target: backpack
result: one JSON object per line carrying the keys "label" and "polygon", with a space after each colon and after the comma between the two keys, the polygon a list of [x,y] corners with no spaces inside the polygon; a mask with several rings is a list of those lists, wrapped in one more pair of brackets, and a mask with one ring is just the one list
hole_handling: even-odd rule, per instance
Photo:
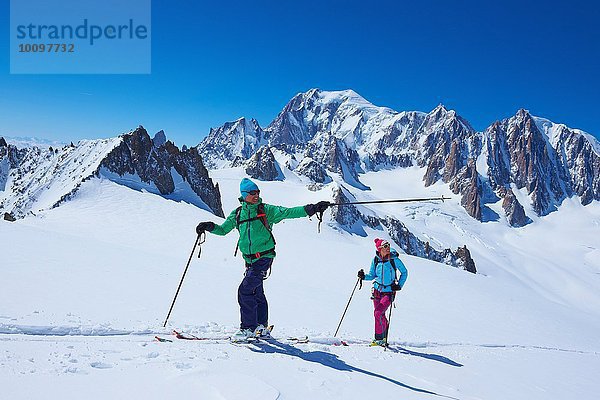
{"label": "backpack", "polygon": [[[394,259],[390,253],[390,258],[389,260],[391,264],[394,271],[394,277],[395,275],[394,281],[390,284],[392,285],[385,285],[381,284],[381,286],[385,286],[383,287],[389,286],[393,292],[400,290],[400,287],[398,283],[397,272]],[[377,266],[377,264],[381,262],[383,265],[384,261],[382,260],[377,256],[375,256],[374,259],[374,265]]]}
{"label": "backpack", "polygon": [[[240,220],[240,216],[242,208],[240,205],[236,210],[236,228],[239,232],[241,223],[250,222],[256,220],[260,220],[265,228],[269,233],[275,246],[276,241],[269,226],[268,222],[264,208],[264,203],[259,203],[257,209],[257,216],[255,217],[243,220]],[[236,249],[234,255],[235,257],[237,254],[238,246],[236,243]]]}

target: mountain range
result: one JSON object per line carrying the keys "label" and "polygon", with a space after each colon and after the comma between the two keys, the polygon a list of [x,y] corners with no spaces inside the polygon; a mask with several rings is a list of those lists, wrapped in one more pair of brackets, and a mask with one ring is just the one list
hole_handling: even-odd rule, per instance
{"label": "mountain range", "polygon": [[[330,92],[313,89],[295,96],[266,128],[262,129],[256,120],[243,118],[212,130],[198,146],[198,150],[207,166],[214,169],[245,164],[250,175],[263,180],[275,180],[275,174],[262,175],[255,165],[259,160],[265,165],[265,157],[253,157],[266,152],[262,147],[268,147],[284,155],[282,165],[318,184],[328,183],[336,176],[349,185],[366,190],[359,177],[361,173],[389,168],[416,166],[425,168],[423,179],[425,187],[440,181],[448,184],[454,193],[461,195],[461,201],[468,214],[479,221],[499,220],[499,216],[485,205],[501,201],[508,221],[517,228],[530,222],[525,207],[541,217],[555,210],[565,198],[577,195],[584,205],[600,198],[600,143],[590,134],[532,115],[522,108],[512,117],[497,121],[482,132],[477,132],[466,119],[441,104],[429,113],[413,111],[397,112],[388,108],[374,106],[352,90]],[[530,199],[530,204],[522,204],[515,193],[522,189]],[[264,169],[272,171],[277,167],[264,165]]]}
{"label": "mountain range", "polygon": [[[188,202],[224,218],[219,185],[210,178],[210,170],[241,167],[247,175],[262,181],[284,181],[291,176],[305,183],[308,190],[317,191],[329,186],[333,191],[330,197],[337,202],[347,202],[357,193],[370,193],[370,188],[362,182],[363,174],[398,168],[420,168],[423,186],[446,185],[454,193],[460,195],[460,202],[469,216],[481,222],[505,220],[511,227],[521,227],[556,210],[565,199],[576,196],[584,206],[600,198],[600,143],[590,134],[534,116],[522,108],[512,117],[497,121],[482,132],[476,131],[467,120],[441,104],[429,113],[414,111],[397,112],[389,108],[375,106],[353,91],[325,91],[314,89],[294,96],[272,122],[263,129],[255,119],[240,118],[214,129],[196,146],[179,148],[161,131],[151,137],[143,126],[111,139],[87,140],[61,147],[16,147],[0,137],[0,212],[9,220],[38,214],[58,206],[75,194],[83,182],[95,177],[105,178],[131,188],[157,194],[172,200]],[[455,249],[434,249],[427,239],[419,239],[399,220],[391,216],[375,215],[369,208],[349,206],[333,208],[330,220],[347,231],[362,234],[364,226],[385,230],[406,253],[438,261],[473,272],[477,269],[466,246]],[[498,203],[505,215],[500,216]]]}

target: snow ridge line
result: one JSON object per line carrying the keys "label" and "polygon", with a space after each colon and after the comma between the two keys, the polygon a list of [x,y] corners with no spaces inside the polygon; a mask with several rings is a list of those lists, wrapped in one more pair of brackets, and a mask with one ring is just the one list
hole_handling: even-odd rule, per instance
{"label": "snow ridge line", "polygon": [[[172,331],[157,331],[149,329],[143,330],[122,330],[114,329],[104,326],[82,327],[58,326],[36,326],[5,324],[0,324],[0,334],[5,335],[52,336],[73,336],[92,337],[125,336],[166,335],[171,335]],[[518,349],[553,351],[583,354],[600,355],[599,351],[588,351],[573,349],[567,349],[556,347],[513,344],[501,344],[485,343],[481,344],[456,342],[452,343],[428,342],[410,342],[390,341],[390,345],[412,348],[453,347],[475,347],[505,349],[520,348]],[[336,338],[326,337],[310,337],[310,344],[331,345],[336,345],[340,344],[341,340]],[[370,343],[370,341],[354,339],[344,341],[350,344],[363,345]],[[215,336],[214,341],[220,338]]]}
{"label": "snow ridge line", "polygon": [[149,329],[137,331],[133,330],[122,330],[114,329],[104,326],[81,327],[59,326],[34,326],[6,324],[0,324],[0,334],[14,335],[18,334],[36,336],[119,336],[132,335],[139,336],[143,335],[164,334],[166,331],[153,331]]}

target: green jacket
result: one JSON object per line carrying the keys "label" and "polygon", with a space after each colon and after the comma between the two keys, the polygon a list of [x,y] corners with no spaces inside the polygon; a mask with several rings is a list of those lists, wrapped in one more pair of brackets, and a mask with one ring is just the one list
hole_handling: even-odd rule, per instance
{"label": "green jacket", "polygon": [[[259,218],[255,220],[247,222],[242,222],[239,227],[239,232],[238,247],[247,263],[253,262],[247,255],[263,252],[274,248],[275,244],[271,235]],[[280,222],[285,219],[299,218],[308,216],[303,206],[288,208],[274,205],[264,204],[264,209],[269,227],[271,230],[273,225]],[[223,224],[215,226],[211,233],[222,236],[227,234],[236,227],[236,209],[231,212]],[[257,204],[251,204],[246,202],[240,197],[241,209],[239,218],[240,222],[257,216],[258,204],[263,203],[261,198]],[[274,258],[276,253],[271,253],[264,256]]]}

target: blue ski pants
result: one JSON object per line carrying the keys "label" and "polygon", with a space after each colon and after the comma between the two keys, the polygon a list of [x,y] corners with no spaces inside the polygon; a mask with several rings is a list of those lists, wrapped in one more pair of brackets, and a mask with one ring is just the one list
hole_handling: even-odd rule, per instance
{"label": "blue ski pants", "polygon": [[260,323],[266,327],[268,324],[268,304],[264,293],[263,282],[273,261],[273,258],[262,257],[251,264],[247,264],[245,275],[238,289],[238,302],[240,306],[241,320],[240,328],[255,330]]}

